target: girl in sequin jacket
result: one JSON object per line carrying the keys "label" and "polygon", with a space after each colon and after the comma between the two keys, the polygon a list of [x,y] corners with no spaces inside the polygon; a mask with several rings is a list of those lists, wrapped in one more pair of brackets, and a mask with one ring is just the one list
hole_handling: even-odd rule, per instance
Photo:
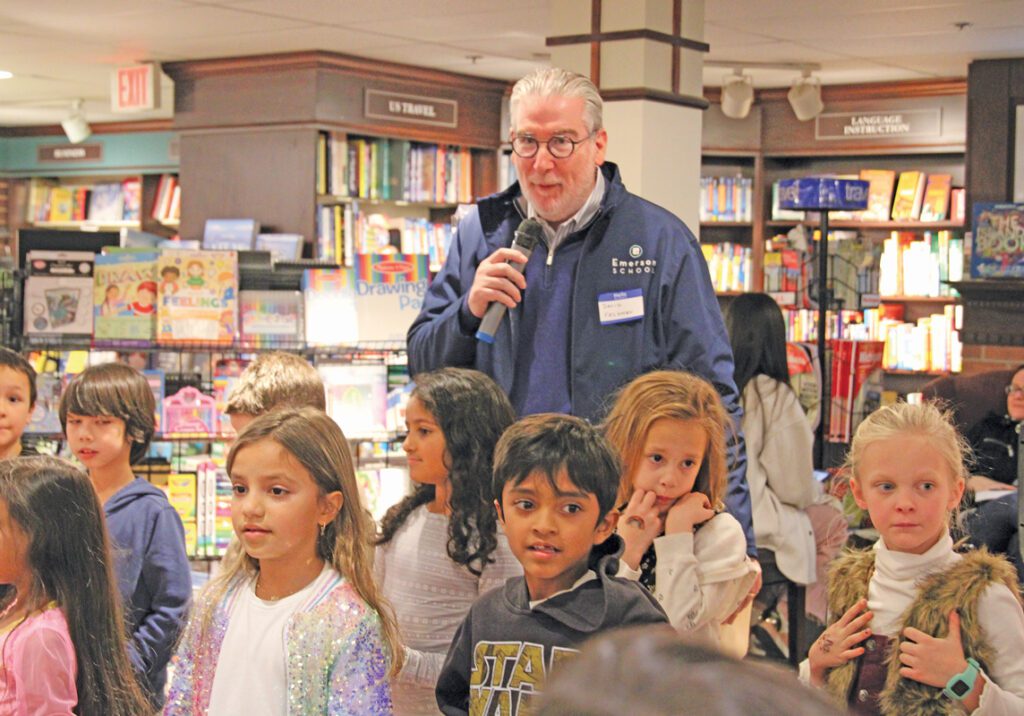
{"label": "girl in sequin jacket", "polygon": [[232,520],[237,537],[225,558],[223,572],[201,593],[181,642],[164,714],[181,715],[252,712],[255,706],[290,715],[391,714],[390,678],[402,665],[394,621],[372,578],[373,521],[361,506],[348,444],[337,425],[321,411],[306,408],[268,413],[253,421],[235,443],[226,461],[233,485]]}

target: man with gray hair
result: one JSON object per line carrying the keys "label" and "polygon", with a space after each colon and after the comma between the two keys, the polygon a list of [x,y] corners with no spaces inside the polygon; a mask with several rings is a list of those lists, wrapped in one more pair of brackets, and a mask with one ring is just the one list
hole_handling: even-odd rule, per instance
{"label": "man with gray hair", "polygon": [[[602,419],[616,390],[640,374],[657,369],[682,369],[699,375],[715,385],[736,423],[727,505],[746,530],[750,552],[755,552],[739,422],[741,411],[733,378],[733,358],[713,287],[697,240],[683,222],[669,212],[627,191],[614,164],[604,161],[608,138],[602,123],[602,98],[589,78],[554,67],[532,73],[515,84],[510,100],[512,159],[520,180],[510,188],[482,200],[460,223],[444,266],[429,288],[422,310],[408,332],[409,361],[412,374],[445,366],[472,367],[491,375],[508,394],[519,416],[545,412],[569,413],[596,422]],[[528,259],[510,247],[515,229],[526,217],[538,220],[543,228],[543,239]],[[499,302],[509,309],[508,318],[499,325],[492,344],[474,338],[490,303]],[[521,274],[508,262],[526,262]]]}

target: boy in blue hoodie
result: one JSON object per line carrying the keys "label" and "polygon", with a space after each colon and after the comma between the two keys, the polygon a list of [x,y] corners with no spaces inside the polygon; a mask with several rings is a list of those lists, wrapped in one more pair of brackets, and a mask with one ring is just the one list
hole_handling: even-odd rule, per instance
{"label": "boy in blue hoodie", "polygon": [[129,652],[139,680],[156,709],[162,705],[167,665],[186,617],[191,595],[191,579],[182,522],[162,491],[132,473],[131,465],[144,457],[155,430],[155,400],[146,379],[137,371],[123,364],[111,363],[88,367],[69,384],[61,399],[59,414],[70,449],[86,468],[104,510],[115,559],[115,572],[123,602],[124,614],[130,639]]}
{"label": "boy in blue hoodie", "polygon": [[437,703],[447,716],[527,713],[529,700],[537,694],[549,669],[577,652],[582,641],[611,629],[633,625],[667,623],[667,617],[653,596],[636,582],[614,577],[623,543],[614,530],[618,513],[614,509],[620,473],[617,457],[597,430],[579,418],[553,414],[539,414],[520,420],[505,431],[495,449],[492,493],[510,547],[525,572],[479,598],[455,634],[436,687]]}

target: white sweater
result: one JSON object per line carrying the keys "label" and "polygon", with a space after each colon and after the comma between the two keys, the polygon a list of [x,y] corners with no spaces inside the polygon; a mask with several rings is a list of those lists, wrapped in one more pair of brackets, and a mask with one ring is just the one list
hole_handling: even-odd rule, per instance
{"label": "white sweater", "polygon": [[[1008,588],[1000,583],[989,587],[980,598],[978,606],[978,619],[986,640],[996,655],[989,673],[981,672],[987,683],[978,709],[971,713],[975,716],[1021,716],[1024,712],[1024,610]],[[881,539],[876,544],[875,568],[868,588],[868,607],[874,614],[870,627],[873,632],[892,638],[898,636],[901,616],[917,596],[917,584],[924,576],[945,569],[963,557],[952,551],[952,539],[947,535],[925,553],[918,555],[888,550]],[[800,678],[805,684],[810,682],[809,662],[805,660],[800,666]]]}
{"label": "white sweater", "polygon": [[439,713],[433,692],[452,638],[474,602],[480,595],[503,584],[508,578],[522,575],[522,568],[509,549],[507,540],[498,526],[498,546],[491,556],[496,561],[486,566],[480,578],[453,562],[447,555],[448,516],[428,511],[424,505],[412,512],[390,542],[376,549],[375,574],[383,593],[394,609],[405,650],[406,663],[392,686],[394,713],[398,716]]}
{"label": "white sweater", "polygon": [[742,423],[747,455],[747,480],[751,495],[753,525],[757,547],[774,551],[779,569],[791,581],[801,584],[811,584],[816,580],[815,567],[816,547],[810,519],[804,509],[822,499],[821,490],[813,475],[813,434],[795,394],[788,387],[764,375],[756,375],[745,387],[742,395],[744,411]]}

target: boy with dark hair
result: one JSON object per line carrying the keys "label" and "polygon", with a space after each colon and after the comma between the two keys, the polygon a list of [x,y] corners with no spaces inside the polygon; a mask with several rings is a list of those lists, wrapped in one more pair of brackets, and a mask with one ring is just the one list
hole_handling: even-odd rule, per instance
{"label": "boy with dark hair", "polygon": [[23,455],[34,454],[33,450],[24,447],[21,442],[22,436],[31,418],[37,398],[36,373],[34,369],[22,355],[5,347],[0,347],[0,459],[17,457]]}
{"label": "boy with dark hair", "polygon": [[446,715],[499,713],[514,716],[538,690],[548,670],[565,657],[575,653],[581,643],[595,634],[623,626],[668,622],[663,611],[651,594],[637,583],[614,577],[623,542],[614,533],[617,514],[614,507],[620,474],[619,461],[598,431],[581,419],[564,415],[540,414],[516,422],[504,434],[496,446],[492,493],[511,549],[524,568],[524,577],[513,578],[477,600],[455,635],[436,688],[437,703]]}

